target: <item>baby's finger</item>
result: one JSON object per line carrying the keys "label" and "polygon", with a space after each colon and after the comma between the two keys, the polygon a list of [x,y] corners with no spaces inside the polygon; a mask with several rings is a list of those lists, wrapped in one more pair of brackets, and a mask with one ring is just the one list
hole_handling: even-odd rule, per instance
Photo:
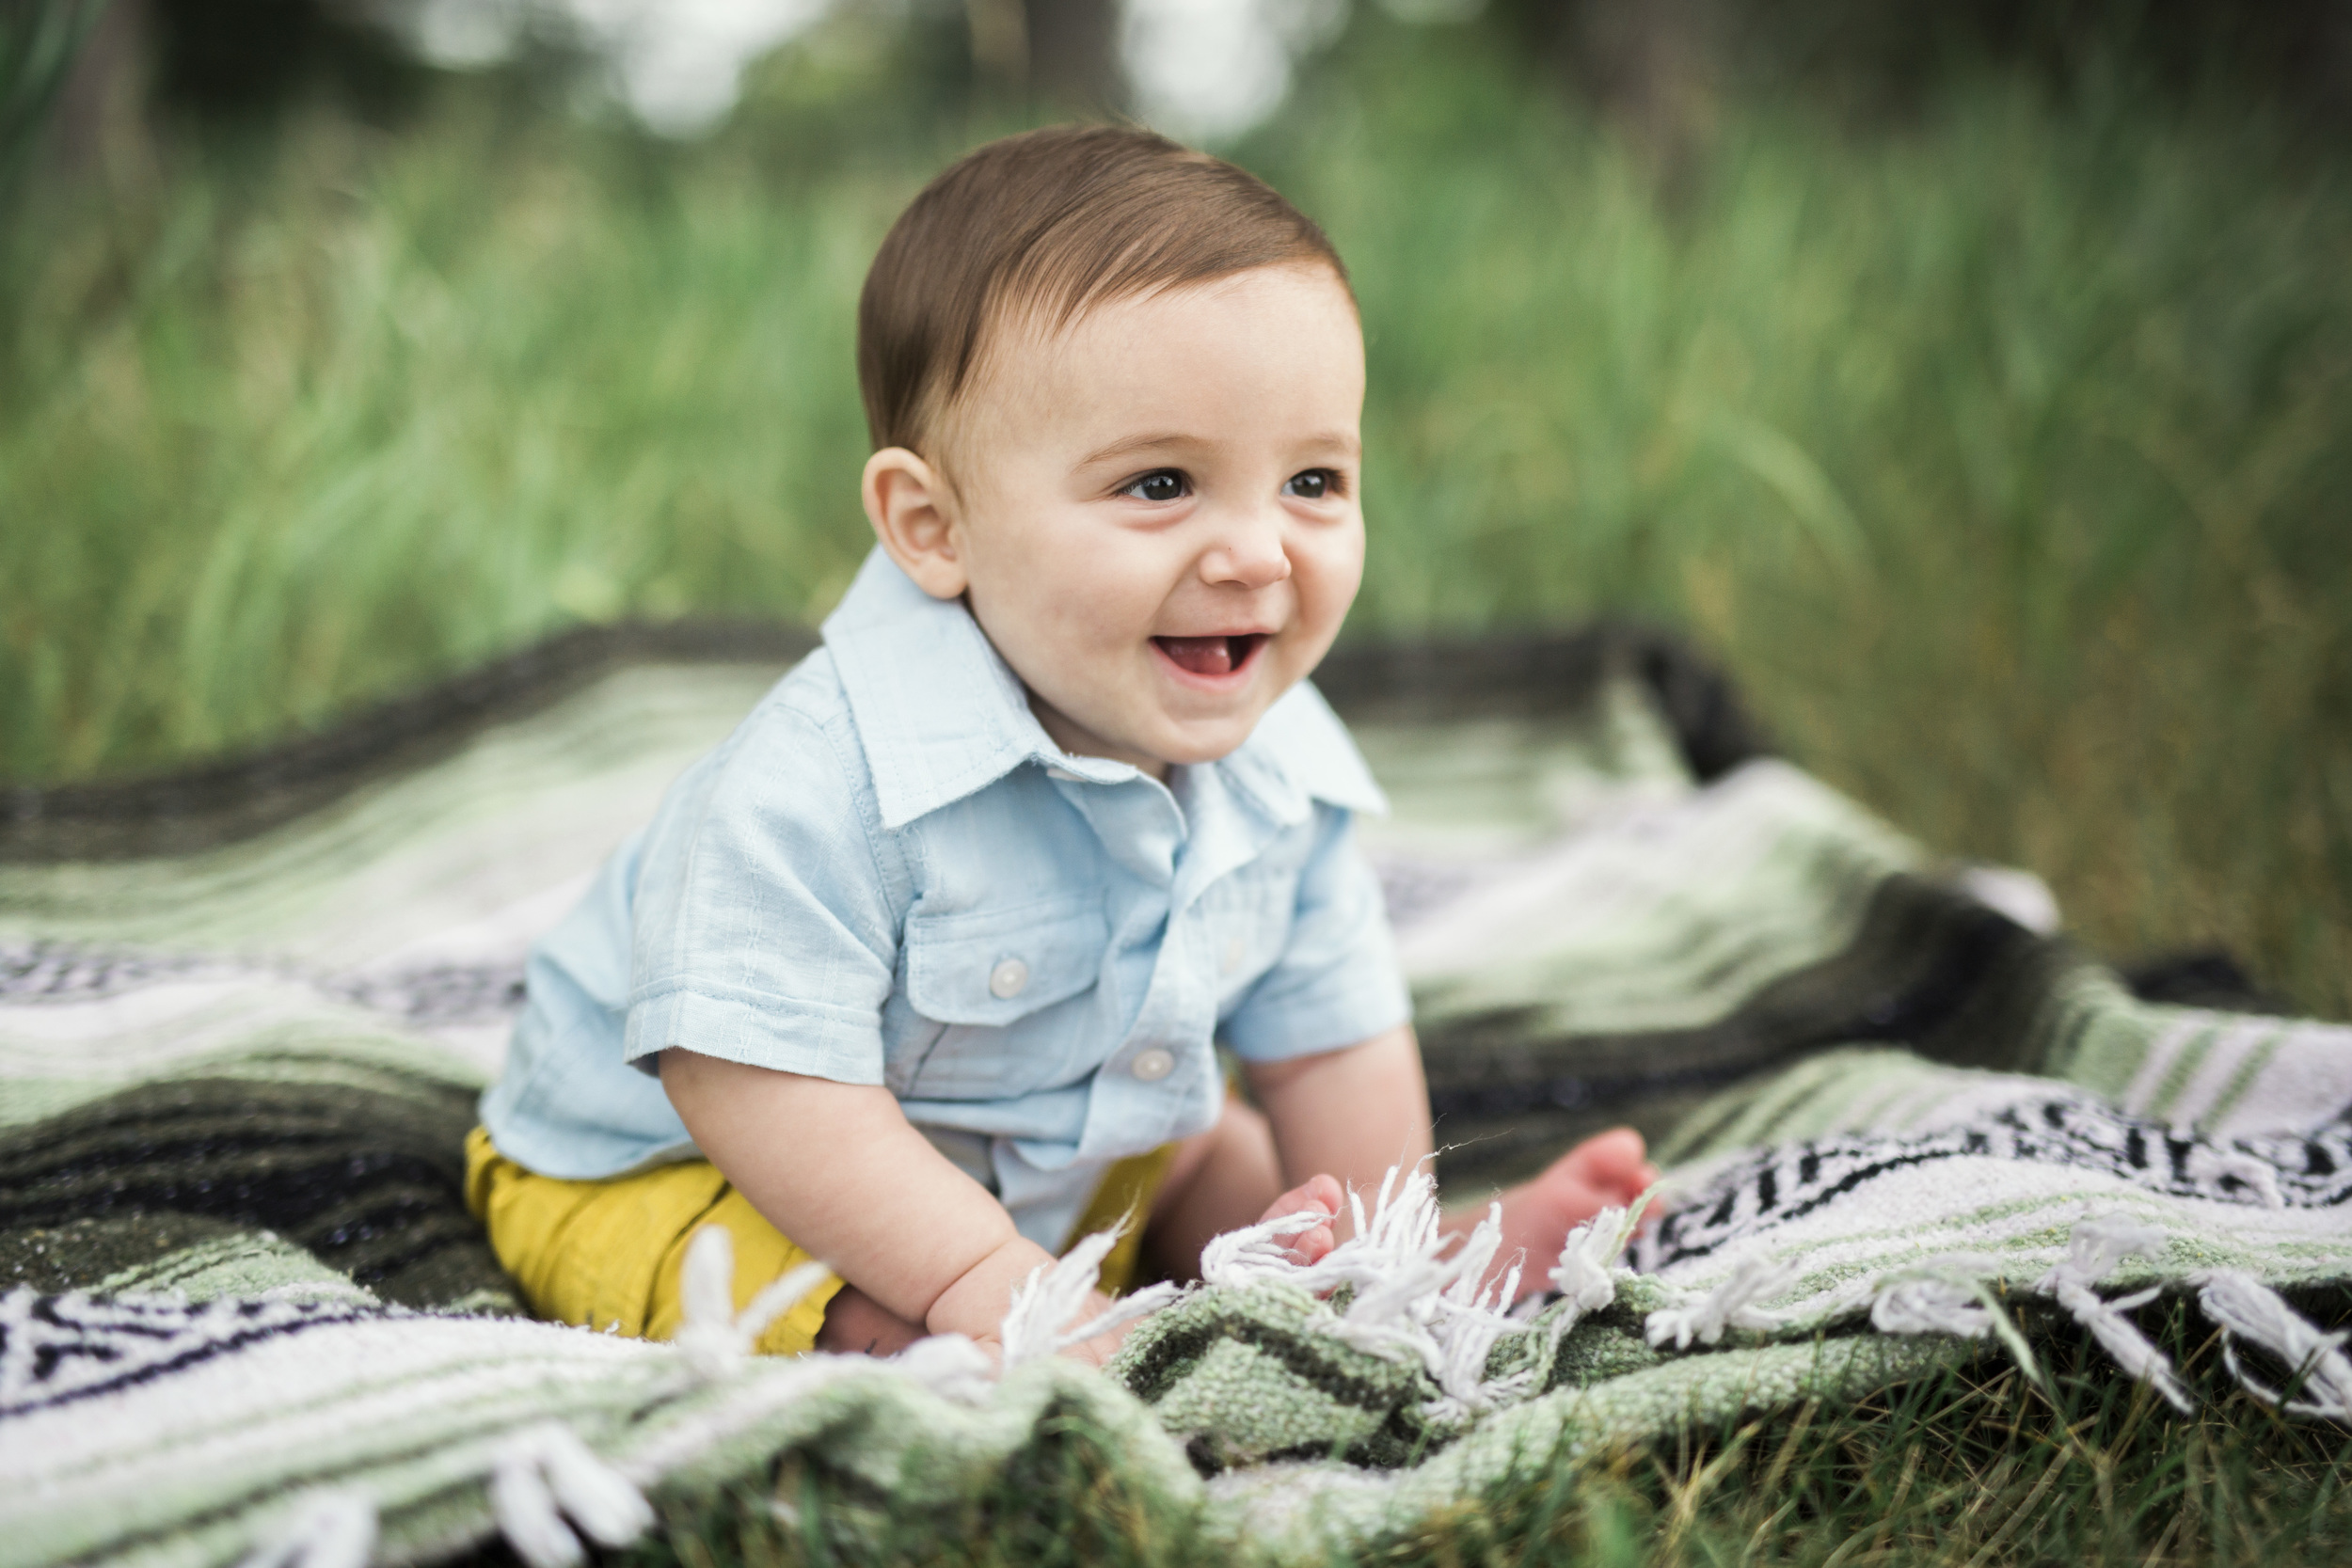
{"label": "baby's finger", "polygon": [[1302,1189],[1309,1201],[1335,1217],[1340,1213],[1345,1199],[1344,1189],[1336,1178],[1327,1173],[1311,1178]]}
{"label": "baby's finger", "polygon": [[1291,1239],[1287,1249],[1293,1261],[1302,1266],[1310,1266],[1321,1260],[1332,1251],[1336,1243],[1331,1226],[1320,1225]]}
{"label": "baby's finger", "polygon": [[1311,1211],[1333,1217],[1339,1212],[1343,1195],[1336,1179],[1327,1175],[1318,1175],[1280,1196],[1266,1210],[1261,1220],[1268,1221]]}

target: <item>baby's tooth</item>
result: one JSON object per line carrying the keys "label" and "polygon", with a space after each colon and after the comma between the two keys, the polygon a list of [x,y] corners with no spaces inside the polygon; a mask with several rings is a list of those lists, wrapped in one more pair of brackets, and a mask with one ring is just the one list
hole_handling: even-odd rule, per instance
{"label": "baby's tooth", "polygon": [[1234,663],[1229,640],[1222,637],[1167,637],[1159,640],[1172,660],[1192,673],[1214,675],[1230,673]]}

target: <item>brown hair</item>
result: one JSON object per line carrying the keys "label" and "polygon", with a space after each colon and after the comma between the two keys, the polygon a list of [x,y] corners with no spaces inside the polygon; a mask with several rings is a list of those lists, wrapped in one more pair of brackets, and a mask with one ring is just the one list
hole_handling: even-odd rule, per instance
{"label": "brown hair", "polygon": [[896,221],[868,272],[858,312],[858,370],[874,448],[919,445],[971,381],[988,334],[1017,315],[1057,331],[1095,304],[1269,265],[1321,262],[1346,287],[1345,269],[1324,232],[1264,182],[1236,166],[1145,131],[1115,126],[1057,126],[1003,138],[968,154],[932,181]]}

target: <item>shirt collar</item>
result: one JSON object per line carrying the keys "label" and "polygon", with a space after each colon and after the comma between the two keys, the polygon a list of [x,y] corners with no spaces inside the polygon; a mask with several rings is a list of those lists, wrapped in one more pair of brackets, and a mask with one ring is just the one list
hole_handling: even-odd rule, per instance
{"label": "shirt collar", "polygon": [[[1127,764],[1061,752],[1033,715],[1021,684],[960,601],[935,599],[917,587],[878,546],[822,629],[860,736],[884,827],[892,831],[977,791],[1032,759],[1092,784],[1120,784],[1142,776]],[[1311,685],[1301,682],[1273,705],[1243,746],[1216,765],[1279,821],[1302,820],[1314,799],[1359,812],[1385,813],[1387,803],[1341,721]]]}

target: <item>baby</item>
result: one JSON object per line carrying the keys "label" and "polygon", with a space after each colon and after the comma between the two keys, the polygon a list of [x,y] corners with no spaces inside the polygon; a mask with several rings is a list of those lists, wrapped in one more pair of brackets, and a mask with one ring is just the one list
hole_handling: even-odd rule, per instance
{"label": "baby", "polygon": [[[1343,726],[1306,680],[1337,634],[1360,581],[1362,338],[1345,271],[1320,230],[1241,169],[1128,128],[1057,128],[992,143],[946,171],[898,219],[873,263],[859,308],[859,372],[873,440],[862,498],[879,543],[808,657],[713,753],[688,770],[528,963],[528,1006],[469,1148],[469,1200],[535,1310],[551,1319],[662,1338],[678,1327],[683,1250],[705,1224],[732,1233],[739,1306],[793,1264],[819,1258],[838,1275],[766,1332],[762,1351],[891,1351],[928,1332],[993,1339],[1014,1287],[1077,1236],[1136,1218],[1104,1275],[1115,1291],[1139,1267],[1188,1278],[1210,1237],[1264,1217],[1315,1211],[1330,1218],[1290,1243],[1302,1261],[1334,1245],[1344,1191],[1432,1152],[1428,1097],[1379,890],[1350,825],[1384,802]],[[1543,1262],[1575,1224],[1651,1180],[1639,1135],[1623,1129],[1587,1141],[1502,1200],[1505,1245]],[[1257,1108],[1235,1093],[1215,1042],[1227,1046]]]}

